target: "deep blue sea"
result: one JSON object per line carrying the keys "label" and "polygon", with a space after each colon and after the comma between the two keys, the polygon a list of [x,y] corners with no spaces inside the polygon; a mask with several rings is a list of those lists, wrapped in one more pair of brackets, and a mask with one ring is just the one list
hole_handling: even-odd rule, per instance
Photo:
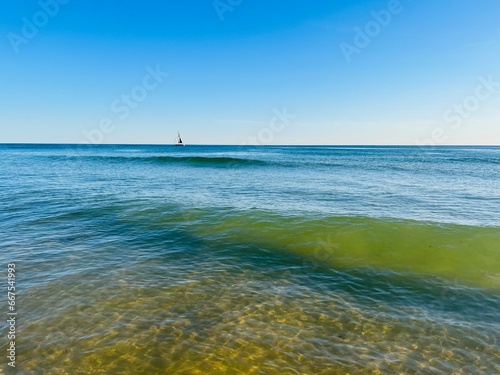
{"label": "deep blue sea", "polygon": [[0,374],[232,374],[500,374],[500,147],[438,147],[174,146],[102,145],[96,146],[0,144],[0,274],[6,287],[8,263],[15,263],[16,299],[16,369],[8,367],[7,287],[0,292],[1,336]]}

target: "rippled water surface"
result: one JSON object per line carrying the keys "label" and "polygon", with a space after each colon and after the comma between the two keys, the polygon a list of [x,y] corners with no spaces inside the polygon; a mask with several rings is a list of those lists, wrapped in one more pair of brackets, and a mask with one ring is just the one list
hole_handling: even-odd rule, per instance
{"label": "rippled water surface", "polygon": [[[120,146],[0,145],[0,261],[5,281],[7,264],[15,261],[18,298],[17,367],[12,372],[5,357],[0,362],[0,372],[16,374],[448,374],[500,374],[500,147],[342,147]],[[7,353],[7,324],[3,318],[0,351]],[[7,312],[6,289],[0,294],[0,308]]]}

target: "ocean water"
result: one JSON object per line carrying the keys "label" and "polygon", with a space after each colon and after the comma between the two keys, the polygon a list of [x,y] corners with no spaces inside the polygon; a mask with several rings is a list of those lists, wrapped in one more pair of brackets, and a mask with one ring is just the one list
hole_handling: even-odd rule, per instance
{"label": "ocean water", "polygon": [[1,298],[0,374],[243,374],[500,374],[500,147],[330,147],[140,146],[0,145],[0,273],[6,286],[8,263],[16,263],[16,370],[7,366],[7,290],[2,287]]}

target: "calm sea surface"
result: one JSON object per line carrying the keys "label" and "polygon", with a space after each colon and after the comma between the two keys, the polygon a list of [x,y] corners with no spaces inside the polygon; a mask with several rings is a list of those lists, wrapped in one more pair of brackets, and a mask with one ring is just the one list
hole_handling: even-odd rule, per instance
{"label": "calm sea surface", "polygon": [[16,371],[7,366],[7,288],[1,290],[0,373],[13,374],[304,374],[500,374],[500,147],[335,147],[127,146],[0,145],[0,274],[6,287],[8,263],[16,263],[17,300]]}

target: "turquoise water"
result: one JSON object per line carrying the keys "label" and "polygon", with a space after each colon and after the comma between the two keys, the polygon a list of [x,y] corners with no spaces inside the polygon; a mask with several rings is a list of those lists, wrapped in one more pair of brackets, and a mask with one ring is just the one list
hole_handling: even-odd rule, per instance
{"label": "turquoise water", "polygon": [[[6,280],[7,264],[16,262],[18,295],[17,369],[13,371],[0,359],[0,369],[5,373],[34,374],[412,374],[492,374],[500,372],[500,147],[340,147],[126,146],[0,145],[0,262]],[[3,321],[0,351],[7,352],[7,324]],[[7,312],[6,289],[0,296],[0,307]]]}

